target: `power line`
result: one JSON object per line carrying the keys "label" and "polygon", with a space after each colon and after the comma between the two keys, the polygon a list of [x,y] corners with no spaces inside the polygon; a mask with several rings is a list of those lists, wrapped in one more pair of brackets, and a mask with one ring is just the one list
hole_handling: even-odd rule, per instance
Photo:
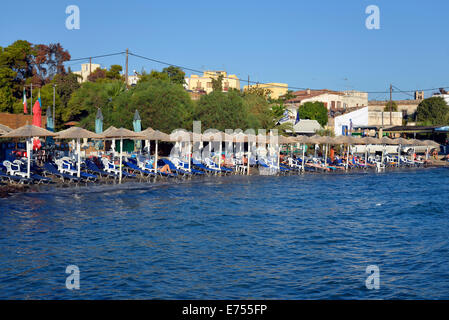
{"label": "power line", "polygon": [[[197,73],[203,73],[203,71],[196,69],[191,68],[162,61],[157,59],[151,58],[145,56],[139,55],[129,52],[130,55],[143,59],[161,64],[169,66],[173,66],[185,70],[191,71]],[[248,79],[243,79],[237,78],[237,80],[244,82],[261,85],[265,84],[269,85],[273,87],[278,87],[285,88],[284,86],[272,85],[271,83],[267,83],[255,81],[252,81]],[[364,92],[370,94],[388,94],[390,90],[386,91],[368,91],[358,90],[356,91]],[[315,90],[317,91],[322,89],[312,89],[301,87],[292,86],[288,86],[289,89],[306,90]],[[449,88],[449,86],[444,87],[434,88],[419,90],[420,91],[432,91],[437,90],[441,88],[445,89]],[[417,90],[401,90],[396,87],[397,90],[405,94],[413,93]],[[236,79],[236,78],[224,77],[230,79]],[[412,98],[413,96],[409,94]]]}
{"label": "power line", "polygon": [[[160,60],[144,56],[129,52],[129,56],[130,55],[149,61],[164,65],[177,67],[181,69],[197,73],[203,73],[203,71],[196,69],[175,64],[170,63]],[[63,62],[64,63],[84,61],[88,61],[90,59],[95,59],[108,57],[126,54],[126,51],[121,51],[121,52],[99,55],[87,57],[71,59]],[[229,79],[238,80],[250,84],[263,85],[267,85],[273,87],[285,88],[284,86],[272,84],[272,83],[256,81],[247,79],[241,79],[237,77],[229,77],[227,76],[223,79]],[[390,91],[373,91],[355,90],[357,91],[366,93],[371,94],[388,94]],[[288,86],[289,89],[318,91],[323,89],[312,89],[303,87],[293,86]],[[396,90],[404,94],[415,97],[409,93],[413,93],[417,90],[402,90],[395,86],[393,86]],[[423,89],[419,90],[426,92],[433,91],[441,89],[449,89],[449,86],[440,86],[442,87]],[[35,63],[30,63],[30,65],[42,65]],[[4,67],[9,67],[9,65],[4,65]],[[75,65],[75,63],[69,65]]]}
{"label": "power line", "polygon": [[121,55],[126,53],[126,51],[122,51],[124,52],[120,52],[114,53],[101,55],[93,56],[82,58],[71,59],[66,61],[64,61],[64,63],[71,62],[87,60],[92,59],[108,57],[112,56]]}

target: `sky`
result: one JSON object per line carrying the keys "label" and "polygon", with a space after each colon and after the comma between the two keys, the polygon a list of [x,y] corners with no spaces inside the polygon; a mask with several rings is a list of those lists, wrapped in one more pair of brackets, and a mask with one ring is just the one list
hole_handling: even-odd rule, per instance
{"label": "sky", "polygon": [[[61,43],[74,59],[125,51],[173,64],[197,70],[224,70],[246,81],[249,75],[251,81],[288,83],[291,89],[300,88],[368,91],[370,99],[385,99],[389,97],[388,91],[390,83],[402,90],[408,90],[449,87],[449,18],[449,0],[420,0],[318,0],[312,1],[288,0],[266,1],[262,0],[194,1],[146,1],[142,0],[110,1],[60,0],[34,1],[2,1],[0,13],[0,46],[6,46],[21,38],[35,44]],[[161,70],[165,65],[129,56],[129,70]],[[66,8],[70,5],[78,5],[80,12],[80,30],[66,29]],[[369,15],[364,12],[369,5],[377,5],[380,11],[380,30],[369,30],[364,23]],[[104,67],[114,64],[125,65],[125,55],[93,59]],[[73,70],[79,70],[81,61],[65,63]],[[394,98],[412,98],[407,95],[394,93]]]}

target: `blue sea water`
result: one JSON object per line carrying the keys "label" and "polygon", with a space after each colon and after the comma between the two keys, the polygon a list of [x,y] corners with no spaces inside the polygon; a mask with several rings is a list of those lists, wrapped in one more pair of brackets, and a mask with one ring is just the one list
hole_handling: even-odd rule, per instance
{"label": "blue sea water", "polygon": [[[71,188],[54,188],[36,193],[18,194],[0,201],[0,299],[425,299],[449,299],[449,169],[419,169],[378,174],[364,173],[334,175],[213,177],[176,183],[106,185]],[[67,265],[77,265],[80,271],[80,290],[68,290],[65,285]],[[377,265],[380,270],[380,290],[368,290],[365,285],[368,265]]]}

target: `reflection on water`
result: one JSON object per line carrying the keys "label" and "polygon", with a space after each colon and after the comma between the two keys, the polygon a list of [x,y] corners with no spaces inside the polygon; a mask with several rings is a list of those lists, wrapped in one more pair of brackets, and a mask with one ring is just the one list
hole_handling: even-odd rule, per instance
{"label": "reflection on water", "polygon": [[[0,298],[39,299],[64,298],[98,299],[127,298],[218,299],[261,299],[268,298],[301,299],[366,298],[370,299],[449,298],[449,254],[448,250],[449,211],[447,207],[449,171],[444,169],[426,169],[383,174],[317,175],[278,177],[216,177],[176,183],[154,184],[126,184],[119,186],[99,186],[43,190],[39,193],[18,194],[0,201]],[[72,291],[65,288],[65,267],[72,264],[78,265],[81,275],[80,290]],[[380,267],[380,291],[370,291],[365,288],[366,267],[373,264]]]}

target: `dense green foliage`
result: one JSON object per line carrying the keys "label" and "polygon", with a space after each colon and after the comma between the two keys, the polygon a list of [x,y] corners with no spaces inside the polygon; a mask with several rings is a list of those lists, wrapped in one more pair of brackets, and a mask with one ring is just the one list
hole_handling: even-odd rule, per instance
{"label": "dense green foliage", "polygon": [[34,89],[33,96],[37,98],[36,89],[52,82],[57,75],[66,73],[63,63],[70,59],[70,54],[61,47],[60,43],[47,45],[41,44],[34,45],[24,40],[18,40],[6,47],[0,47],[0,112],[18,112],[23,111],[22,104],[24,86],[26,87],[27,97],[30,97],[30,84],[33,84]]}
{"label": "dense green foliage", "polygon": [[196,120],[201,120],[203,129],[213,128],[222,131],[226,129],[235,129],[239,128],[243,130],[249,128],[250,121],[249,118],[248,106],[240,95],[234,92],[224,93],[220,91],[213,91],[212,93],[202,96],[196,105],[193,118]]}
{"label": "dense green foliage", "polygon": [[396,102],[394,101],[388,101],[384,108],[384,111],[387,112],[391,111],[392,112],[397,112],[398,110],[398,106]]}
{"label": "dense green foliage", "polygon": [[219,130],[232,129],[278,129],[281,133],[291,129],[291,124],[279,123],[285,111],[282,99],[273,104],[266,89],[242,92],[236,89],[231,89],[227,92],[223,92],[223,76],[213,80],[213,92],[202,96],[198,101],[192,100],[188,92],[184,89],[185,73],[179,67],[171,66],[162,69],[162,71],[153,70],[149,73],[141,72],[138,84],[127,89],[123,80],[121,65],[111,65],[109,69],[97,69],[89,75],[87,82],[78,83],[79,76],[64,68],[64,62],[70,60],[70,54],[59,44],[35,45],[20,39],[7,47],[0,47],[0,112],[23,113],[22,101],[24,87],[28,101],[28,109],[33,108],[30,104],[30,84],[33,83],[33,104],[36,100],[40,91],[43,115],[53,103],[53,92],[55,92],[56,116],[56,130],[65,128],[64,123],[75,120],[87,129],[94,130],[96,113],[99,108],[103,113],[105,129],[111,126],[132,128],[132,121],[135,110],[139,111],[143,128],[151,127],[168,133],[177,128],[192,130],[192,121],[197,120],[202,121],[203,130],[214,128]]}
{"label": "dense green foliage", "polygon": [[302,119],[306,119],[317,120],[320,124],[320,125],[324,127],[328,122],[328,111],[323,102],[307,102],[305,103],[299,107],[298,111],[301,118]]}
{"label": "dense green foliage", "polygon": [[445,101],[442,97],[432,97],[422,101],[418,106],[416,113],[417,115],[417,121],[430,125],[447,125],[449,120],[449,107]]}

